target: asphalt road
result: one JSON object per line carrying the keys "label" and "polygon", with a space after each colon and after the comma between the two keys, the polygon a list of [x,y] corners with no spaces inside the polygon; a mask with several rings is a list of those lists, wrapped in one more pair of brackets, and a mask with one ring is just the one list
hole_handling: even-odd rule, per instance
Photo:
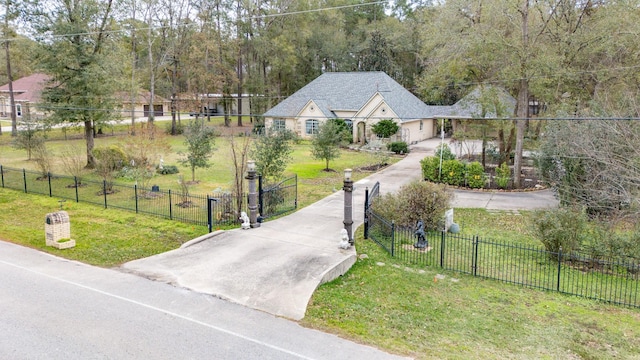
{"label": "asphalt road", "polygon": [[224,301],[208,295],[200,294],[113,270],[95,267],[59,258],[45,253],[0,241],[0,359],[266,359],[391,359],[398,358],[370,347],[353,343],[329,334],[301,327],[297,323]]}

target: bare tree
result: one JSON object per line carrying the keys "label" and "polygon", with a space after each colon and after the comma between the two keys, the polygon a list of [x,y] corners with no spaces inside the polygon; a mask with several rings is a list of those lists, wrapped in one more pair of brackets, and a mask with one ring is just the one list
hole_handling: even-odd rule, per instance
{"label": "bare tree", "polygon": [[540,166],[542,175],[550,184],[556,188],[562,205],[577,205],[586,208],[591,215],[618,216],[632,216],[636,217],[640,215],[640,143],[640,122],[633,120],[557,120],[548,122],[545,132],[545,137],[541,140],[540,155]]}
{"label": "bare tree", "polygon": [[229,135],[227,138],[230,145],[231,156],[234,169],[234,176],[233,191],[236,203],[237,215],[238,217],[242,209],[242,205],[245,199],[244,188],[245,181],[244,180],[251,142],[251,137],[245,136],[236,139],[233,135]]}

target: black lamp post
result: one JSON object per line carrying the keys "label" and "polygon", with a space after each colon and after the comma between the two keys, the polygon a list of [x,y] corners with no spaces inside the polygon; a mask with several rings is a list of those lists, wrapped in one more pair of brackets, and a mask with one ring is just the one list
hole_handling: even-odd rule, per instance
{"label": "black lamp post", "polygon": [[257,180],[256,168],[255,161],[249,160],[247,163],[247,168],[248,170],[246,178],[249,184],[248,204],[250,225],[251,228],[255,228],[260,227],[260,223],[257,221],[258,215],[258,207]]}
{"label": "black lamp post", "polygon": [[352,227],[353,223],[352,212],[352,194],[353,190],[352,171],[351,169],[344,169],[344,182],[343,186],[344,194],[344,227],[347,231],[349,239],[349,243],[354,246],[353,232]]}

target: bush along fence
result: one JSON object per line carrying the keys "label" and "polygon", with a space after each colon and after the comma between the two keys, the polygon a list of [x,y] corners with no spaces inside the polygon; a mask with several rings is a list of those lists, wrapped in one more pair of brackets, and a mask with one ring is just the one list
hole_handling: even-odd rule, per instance
{"label": "bush along fence", "polygon": [[376,214],[370,206],[365,205],[365,238],[370,238],[395,257],[407,263],[425,266],[437,266],[448,270],[543,290],[549,290],[630,307],[640,307],[640,261],[631,259],[618,260],[614,259],[602,260],[592,259],[576,253],[550,252],[542,246],[537,247],[482,239],[477,236],[466,236],[444,232],[432,232],[425,234],[429,245],[423,249],[413,247],[417,240],[414,234],[414,229],[400,227]]}
{"label": "bush along fence", "polygon": [[[84,180],[80,182],[77,177],[51,174],[44,176],[39,172],[5,167],[0,164],[0,186],[6,188],[80,202],[89,203],[109,208],[121,209],[209,227],[210,232],[214,225],[230,225],[238,222],[237,215],[240,211],[248,212],[246,200],[242,202],[241,209],[237,209],[237,203],[232,193],[217,193],[206,195],[191,194],[187,191],[162,190],[155,186],[150,189],[132,185],[118,184],[113,182]],[[270,204],[260,208],[266,210],[260,214],[263,219],[297,209],[297,177],[293,176],[265,190],[259,189],[259,199]],[[247,194],[243,194],[243,199],[247,199]]]}

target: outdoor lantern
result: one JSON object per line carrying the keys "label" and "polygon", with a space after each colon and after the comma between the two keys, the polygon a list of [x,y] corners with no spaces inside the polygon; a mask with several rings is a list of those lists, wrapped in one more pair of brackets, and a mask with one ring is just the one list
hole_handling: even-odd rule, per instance
{"label": "outdoor lantern", "polygon": [[352,175],[352,169],[349,168],[344,170],[344,177],[345,181],[351,181]]}
{"label": "outdoor lantern", "polygon": [[253,160],[249,160],[247,163],[248,167],[248,171],[255,171],[256,169],[255,161]]}

